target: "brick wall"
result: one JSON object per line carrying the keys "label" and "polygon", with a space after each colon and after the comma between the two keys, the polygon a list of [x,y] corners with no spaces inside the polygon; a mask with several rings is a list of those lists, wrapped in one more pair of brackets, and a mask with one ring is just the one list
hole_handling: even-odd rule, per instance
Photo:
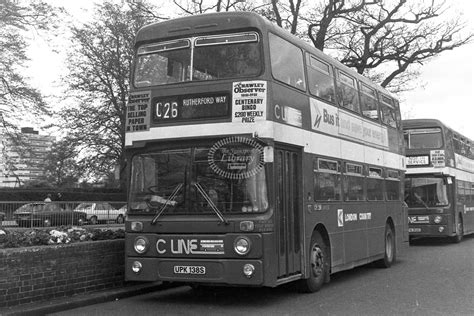
{"label": "brick wall", "polygon": [[8,249],[0,249],[0,307],[4,307],[36,302],[78,294],[117,287],[124,285],[124,239],[117,240],[98,241],[48,246],[18,248]]}

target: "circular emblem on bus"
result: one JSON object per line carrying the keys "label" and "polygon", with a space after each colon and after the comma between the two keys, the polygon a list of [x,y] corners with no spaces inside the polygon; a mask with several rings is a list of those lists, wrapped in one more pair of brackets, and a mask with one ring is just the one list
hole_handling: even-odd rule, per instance
{"label": "circular emblem on bus", "polygon": [[225,178],[232,179],[245,179],[255,175],[264,167],[264,152],[263,147],[254,140],[246,137],[233,136],[220,140],[213,145],[209,151],[208,156],[209,167],[217,174]]}

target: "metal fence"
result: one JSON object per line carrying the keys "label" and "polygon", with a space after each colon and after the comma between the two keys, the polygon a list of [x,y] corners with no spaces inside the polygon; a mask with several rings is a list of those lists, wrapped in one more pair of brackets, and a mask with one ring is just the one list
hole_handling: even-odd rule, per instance
{"label": "metal fence", "polygon": [[55,201],[51,202],[35,201],[0,201],[0,227],[52,227],[64,225],[94,225],[119,226],[124,224],[126,213],[126,202],[108,201]]}

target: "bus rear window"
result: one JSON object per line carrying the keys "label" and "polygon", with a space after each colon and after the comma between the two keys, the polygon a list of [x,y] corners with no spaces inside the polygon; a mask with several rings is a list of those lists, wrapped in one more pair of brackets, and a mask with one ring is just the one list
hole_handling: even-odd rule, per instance
{"label": "bus rear window", "polygon": [[406,148],[412,149],[437,148],[441,148],[443,144],[442,137],[441,128],[426,128],[424,129],[410,129],[404,131],[404,135]]}

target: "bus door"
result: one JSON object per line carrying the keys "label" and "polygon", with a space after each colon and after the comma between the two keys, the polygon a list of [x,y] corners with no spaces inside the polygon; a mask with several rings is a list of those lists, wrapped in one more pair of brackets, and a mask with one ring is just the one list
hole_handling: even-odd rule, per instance
{"label": "bus door", "polygon": [[278,227],[277,234],[278,258],[278,278],[284,278],[301,272],[301,236],[303,231],[301,227],[301,215],[300,194],[301,190],[300,186],[301,180],[301,151],[293,150],[286,148],[276,148],[275,153],[276,179],[277,183],[276,190],[276,210]]}

